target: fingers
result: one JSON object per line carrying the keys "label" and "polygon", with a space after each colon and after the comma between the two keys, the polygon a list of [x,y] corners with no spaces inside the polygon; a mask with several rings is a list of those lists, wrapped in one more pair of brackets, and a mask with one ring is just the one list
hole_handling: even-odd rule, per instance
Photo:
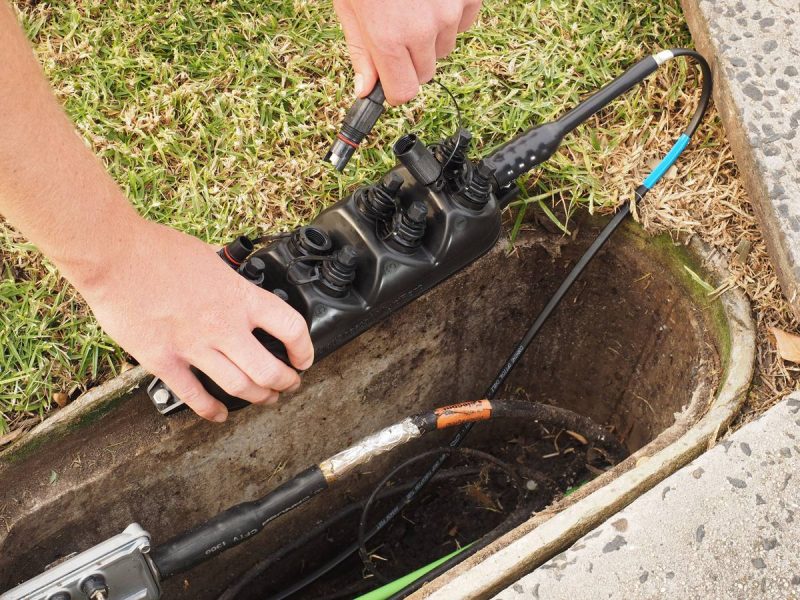
{"label": "fingers", "polygon": [[436,69],[436,60],[437,56],[434,44],[425,44],[409,49],[409,51],[416,73],[416,77],[420,85],[431,81],[434,77]]}
{"label": "fingers", "polygon": [[[209,377],[225,391],[232,396],[246,400],[252,403],[262,403],[277,400],[277,393],[267,385],[258,385],[252,380],[242,366],[221,352],[213,349],[209,349],[201,355],[193,359],[193,364]],[[261,352],[265,352],[262,347]]]}
{"label": "fingers", "polygon": [[[310,367],[313,362],[314,350],[310,337],[307,324],[299,313],[274,295],[251,285],[254,293],[251,298],[250,316],[252,328],[261,328],[282,342],[286,348],[290,363],[300,370],[304,370]],[[283,367],[291,372],[290,368],[276,360]],[[259,368],[267,368],[262,364]]]}
{"label": "fingers", "polygon": [[476,20],[481,7],[481,1],[479,0],[465,6],[463,11],[457,31],[460,33],[469,29]]}
{"label": "fingers", "polygon": [[464,13],[464,8],[461,1],[453,3],[446,3],[442,5],[441,9],[439,26],[434,35],[434,48],[436,58],[442,58],[448,55],[455,48],[457,35],[459,31],[459,26],[462,21]]}
{"label": "fingers", "polygon": [[457,25],[454,25],[439,33],[437,36],[435,44],[435,58],[443,58],[450,54],[454,49],[456,45]]}
{"label": "fingers", "polygon": [[356,96],[364,97],[372,91],[378,81],[378,73],[369,52],[359,24],[348,0],[336,0],[333,4],[342,26],[355,73],[354,82],[354,89]]}
{"label": "fingers", "polygon": [[[247,378],[261,394],[263,399],[265,392],[270,392],[273,399],[277,399],[275,392],[289,391],[300,385],[300,377],[294,370],[272,355],[251,333],[247,332],[235,341],[235,344],[222,349],[225,355]],[[252,400],[244,396],[239,396],[247,400],[258,402],[260,399]]]}
{"label": "fingers", "polygon": [[414,63],[408,49],[402,46],[398,46],[388,50],[373,53],[373,57],[376,64],[387,102],[393,106],[400,105],[414,98],[419,90],[419,80]]}
{"label": "fingers", "polygon": [[177,365],[161,374],[161,378],[168,387],[199,416],[208,420],[220,423],[227,419],[228,412],[224,404],[214,399],[203,387],[199,381],[190,371],[187,365]]}

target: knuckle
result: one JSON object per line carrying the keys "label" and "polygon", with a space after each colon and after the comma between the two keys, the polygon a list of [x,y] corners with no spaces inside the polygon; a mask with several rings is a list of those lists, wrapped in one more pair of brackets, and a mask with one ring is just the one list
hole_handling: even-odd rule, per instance
{"label": "knuckle", "polygon": [[432,23],[428,23],[417,28],[404,40],[405,44],[413,48],[416,48],[428,45],[437,37],[440,27]]}
{"label": "knuckle", "polygon": [[458,2],[446,2],[441,5],[442,7],[441,20],[446,27],[451,27],[460,23],[463,12],[463,8]]}
{"label": "knuckle", "polygon": [[428,83],[434,78],[435,74],[435,67],[430,68],[426,68],[419,74],[419,79],[421,84]]}
{"label": "knuckle", "polygon": [[292,386],[297,379],[296,373],[291,369],[281,364],[270,386],[277,392],[284,391]]}
{"label": "knuckle", "polygon": [[418,82],[413,84],[405,84],[398,88],[392,95],[390,102],[393,104],[402,104],[411,100],[417,95],[419,88]]}
{"label": "knuckle", "polygon": [[163,379],[168,378],[176,372],[177,368],[177,356],[171,348],[166,346],[162,346],[151,349],[147,356],[140,359],[140,363],[148,370],[158,375]]}
{"label": "knuckle", "polygon": [[265,388],[271,387],[277,378],[276,369],[272,361],[260,361],[252,370],[251,377],[256,384],[260,387]]}
{"label": "knuckle", "polygon": [[355,59],[364,58],[368,58],[370,55],[369,51],[364,47],[359,44],[355,43],[349,43],[348,48],[351,58]]}
{"label": "knuckle", "polygon": [[180,399],[186,404],[199,416],[206,419],[212,419],[216,413],[212,406],[202,401],[203,399],[200,391],[196,388],[186,388],[176,393]]}
{"label": "knuckle", "polygon": [[261,405],[268,404],[272,404],[276,402],[278,398],[278,393],[272,389],[268,392],[256,400],[251,403]]}
{"label": "knuckle", "polygon": [[394,28],[385,28],[373,33],[373,46],[380,54],[390,57],[397,57],[405,54],[405,50],[408,39],[402,32]]}
{"label": "knuckle", "polygon": [[285,334],[287,339],[285,341],[289,343],[294,343],[302,341],[308,335],[308,328],[304,319],[297,312],[292,312],[285,317]]}
{"label": "knuckle", "polygon": [[200,399],[200,393],[198,389],[191,387],[178,390],[176,392],[180,398],[180,399],[191,406],[197,404]]}
{"label": "knuckle", "polygon": [[235,396],[242,396],[248,393],[250,387],[246,377],[243,375],[230,375],[226,381],[224,387],[227,392]]}

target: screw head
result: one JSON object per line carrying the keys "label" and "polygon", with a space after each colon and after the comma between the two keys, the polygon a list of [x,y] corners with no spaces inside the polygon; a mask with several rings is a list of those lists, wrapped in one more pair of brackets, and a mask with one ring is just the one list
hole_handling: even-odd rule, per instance
{"label": "screw head", "polygon": [[358,258],[358,253],[356,249],[351,245],[346,245],[341,248],[337,254],[337,259],[343,266],[347,267],[351,267],[355,265]]}
{"label": "screw head", "polygon": [[424,221],[427,216],[428,209],[426,204],[419,200],[415,200],[409,208],[407,212],[407,216],[412,222],[417,223]]}
{"label": "screw head", "polygon": [[383,178],[382,185],[391,196],[395,195],[399,190],[402,186],[404,182],[403,177],[399,173],[395,172],[390,172]]}
{"label": "screw head", "polygon": [[170,391],[163,387],[156,390],[153,394],[153,400],[157,406],[163,406],[169,403],[171,399],[171,395]]}

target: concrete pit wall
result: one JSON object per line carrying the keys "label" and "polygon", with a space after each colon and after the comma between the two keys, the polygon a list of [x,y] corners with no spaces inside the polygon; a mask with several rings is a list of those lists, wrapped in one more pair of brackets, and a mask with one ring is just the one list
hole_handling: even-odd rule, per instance
{"label": "concrete pit wall", "polygon": [[[523,234],[510,254],[504,242],[480,260],[312,368],[305,376],[303,388],[276,408],[249,408],[234,414],[222,427],[202,421],[187,412],[166,419],[156,414],[141,389],[116,400],[109,411],[74,420],[66,431],[23,441],[0,460],[0,590],[34,575],[50,562],[121,531],[130,522],[139,522],[151,533],[155,545],[235,503],[260,496],[299,471],[401,417],[431,407],[479,397],[524,330],[600,227],[586,222],[573,241],[534,232]],[[628,226],[604,249],[542,332],[512,376],[508,389],[522,391],[530,399],[561,405],[614,428],[638,455],[600,478],[605,482],[678,437],[700,416],[722,376],[730,345],[722,307],[698,292],[682,266],[688,255],[667,241],[646,241],[636,229]],[[331,492],[280,519],[256,538],[163,585],[166,598],[214,598],[231,580],[263,556],[376,483],[382,466],[372,464]]]}

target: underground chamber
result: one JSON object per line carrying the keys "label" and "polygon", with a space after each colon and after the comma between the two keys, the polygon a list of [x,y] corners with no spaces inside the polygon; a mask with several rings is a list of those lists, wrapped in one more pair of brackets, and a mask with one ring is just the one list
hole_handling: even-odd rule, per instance
{"label": "underground chamber", "polygon": [[[538,230],[524,231],[512,246],[503,240],[480,259],[315,365],[305,376],[302,389],[275,408],[250,408],[234,413],[223,427],[205,423],[186,411],[167,417],[157,414],[141,389],[134,390],[44,436],[34,437],[3,455],[0,467],[0,502],[6,527],[0,534],[0,579],[2,590],[39,573],[46,565],[116,534],[133,521],[144,526],[156,545],[239,502],[259,497],[309,466],[405,416],[440,406],[479,398],[522,334],[603,224],[587,218],[570,239]],[[518,567],[524,571],[588,527],[628,501],[700,449],[684,444],[687,434],[709,416],[723,389],[727,408],[716,417],[721,427],[733,411],[749,368],[747,351],[738,351],[749,324],[722,299],[709,297],[688,273],[713,280],[719,274],[705,273],[703,252],[675,245],[667,238],[647,238],[634,226],[625,226],[597,256],[538,336],[498,397],[562,407],[594,421],[622,443],[631,456],[615,466],[601,456],[588,457],[582,433],[552,424],[507,419],[478,424],[463,445],[493,455],[516,469],[523,487],[522,501],[503,473],[469,457],[456,458],[389,529],[367,545],[374,569],[365,569],[357,555],[293,598],[354,597],[373,586],[370,577],[394,579],[479,537],[503,522],[517,504],[528,512],[499,539],[457,569],[463,578],[493,555],[529,536],[555,515],[585,506],[580,526],[567,528]],[[249,569],[336,515],[346,513],[305,545],[271,565],[236,597],[262,599],[289,587],[356,537],[361,504],[392,466],[423,451],[447,444],[452,432],[443,431],[406,445],[359,468],[336,487],[269,524],[262,533],[200,566],[163,582],[165,598],[216,598]],[[400,476],[370,511],[377,520],[395,492],[428,465],[422,462]],[[593,507],[593,497],[627,477],[632,484]],[[479,596],[494,584],[472,591],[462,586],[464,597]]]}

